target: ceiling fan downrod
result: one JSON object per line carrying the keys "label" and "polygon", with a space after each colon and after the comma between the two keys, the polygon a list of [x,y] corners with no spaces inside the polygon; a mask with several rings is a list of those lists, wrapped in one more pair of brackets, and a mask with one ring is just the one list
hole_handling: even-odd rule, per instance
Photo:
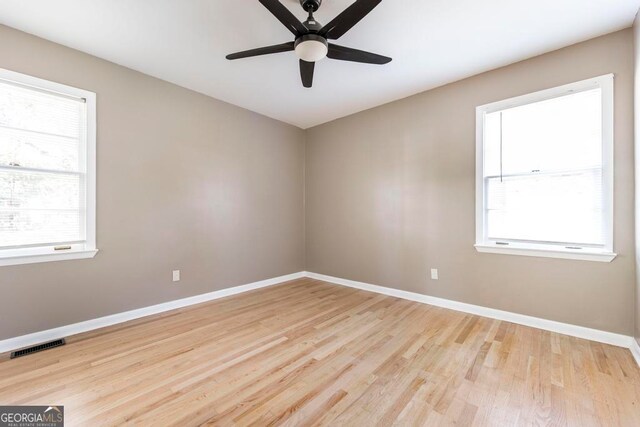
{"label": "ceiling fan downrod", "polygon": [[308,16],[307,20],[303,23],[310,33],[318,33],[322,29],[322,25],[314,19],[313,13],[318,10],[323,0],[300,0],[301,5],[304,10],[308,12]]}

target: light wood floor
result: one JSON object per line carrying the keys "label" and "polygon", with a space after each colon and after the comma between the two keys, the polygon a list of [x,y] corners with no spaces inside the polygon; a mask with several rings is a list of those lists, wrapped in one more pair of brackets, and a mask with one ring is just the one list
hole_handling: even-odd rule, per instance
{"label": "light wood floor", "polygon": [[628,350],[507,323],[306,279],[296,281],[144,319],[71,338],[63,347],[0,363],[0,404],[64,404],[67,424],[85,426],[135,424],[154,426],[221,425],[433,425],[607,425],[640,426],[640,371]]}

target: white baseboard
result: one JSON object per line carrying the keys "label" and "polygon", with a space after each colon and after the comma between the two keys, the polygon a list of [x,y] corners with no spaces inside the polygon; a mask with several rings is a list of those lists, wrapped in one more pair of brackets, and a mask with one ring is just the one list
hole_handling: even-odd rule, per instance
{"label": "white baseboard", "polygon": [[638,342],[634,339],[632,339],[632,343],[630,347],[631,352],[639,366],[640,366],[640,346]]}
{"label": "white baseboard", "polygon": [[[576,337],[631,349],[632,343],[638,344],[633,337],[549,320],[460,302],[416,293],[359,282],[310,272],[306,272],[307,277],[340,285],[427,304],[485,317],[501,320]],[[639,360],[637,355],[635,360]]]}
{"label": "white baseboard", "polygon": [[136,319],[241,293],[274,285],[288,281],[306,277],[340,285],[450,309],[481,316],[514,323],[617,346],[629,349],[640,367],[640,347],[635,339],[629,336],[518,314],[426,295],[309,272],[300,272],[287,275],[177,300],[94,319],[0,341],[0,354],[36,344],[86,332]]}
{"label": "white baseboard", "polygon": [[0,353],[11,351],[36,344],[66,337],[117,324],[151,315],[205,302],[273,285],[305,277],[304,271],[234,287],[172,301],[90,320],[43,331],[4,340],[0,342]]}

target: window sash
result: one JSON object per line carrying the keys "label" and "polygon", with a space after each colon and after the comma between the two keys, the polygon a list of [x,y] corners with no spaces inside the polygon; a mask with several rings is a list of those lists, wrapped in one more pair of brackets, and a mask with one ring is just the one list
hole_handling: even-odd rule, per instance
{"label": "window sash", "polygon": [[[10,248],[30,246],[52,246],[67,242],[84,242],[86,238],[86,179],[85,174],[74,172],[52,172],[16,167],[0,168],[0,179],[11,186],[5,189],[0,189],[0,195],[6,198],[6,202],[0,205],[0,224],[5,223],[0,233],[0,250]],[[42,187],[50,190],[43,193]]]}
{"label": "window sash", "polygon": [[[0,84],[13,85],[23,90],[28,89],[54,97],[78,102],[79,109],[76,123],[80,124],[78,136],[64,135],[13,126],[0,125],[1,128],[17,134],[21,133],[48,138],[65,139],[78,141],[77,167],[74,160],[61,166],[71,166],[71,170],[56,167],[52,168],[7,164],[0,164],[0,172],[42,174],[77,177],[77,186],[76,190],[79,194],[77,208],[61,209],[42,209],[63,213],[68,212],[77,215],[79,223],[77,230],[79,239],[44,239],[39,243],[28,242],[3,246],[0,241],[0,265],[9,265],[93,257],[97,251],[95,241],[95,116],[96,97],[94,93],[21,74],[6,70],[0,69]],[[0,210],[20,212],[37,211],[38,207],[14,208],[3,206]],[[56,165],[49,162],[38,162],[41,166]],[[70,249],[59,253],[55,250]],[[42,139],[36,142],[49,142]],[[14,140],[21,144],[20,139]]]}
{"label": "window sash", "polygon": [[[600,260],[592,255],[599,253],[607,255],[609,261],[615,257],[613,253],[613,75],[606,75],[595,78],[478,107],[476,111],[477,120],[476,181],[476,248],[481,252],[508,253],[518,255],[560,257],[578,259]],[[602,230],[605,244],[588,244],[572,242],[551,242],[540,240],[512,239],[488,238],[487,180],[497,176],[485,174],[484,163],[485,159],[484,142],[484,115],[511,108],[595,89],[601,89],[602,115]],[[578,252],[584,250],[590,255],[582,258],[573,254],[562,255],[563,252]],[[537,171],[531,175],[571,172],[571,170],[561,171]],[[526,173],[514,173],[503,177],[530,175]],[[545,250],[550,255],[544,255]],[[519,249],[512,251],[508,248]]]}
{"label": "window sash", "polygon": [[[533,244],[538,242],[546,245],[577,246],[581,247],[604,248],[606,231],[603,227],[603,217],[602,200],[603,186],[602,167],[561,171],[506,175],[502,176],[490,176],[485,178],[485,188],[489,189],[495,185],[500,185],[499,179],[505,180],[507,185],[512,184],[511,188],[495,189],[493,194],[487,190],[487,199],[485,203],[485,215],[487,219],[486,240],[493,242],[515,242]],[[529,205],[518,205],[517,199],[522,199],[522,193],[526,194],[533,187],[527,185],[529,180],[546,181],[539,184],[538,188],[551,185],[584,184],[583,189],[592,190],[596,200],[577,200],[583,202],[582,209],[578,212],[571,206],[558,204],[553,200],[544,200],[545,205],[541,205],[532,199]],[[515,222],[522,221],[524,217],[537,214],[539,218],[547,215],[553,217],[555,229],[546,230],[546,239],[542,237],[545,233],[537,233],[540,238],[508,237],[518,235],[522,236],[527,235],[528,229],[535,227],[535,219],[531,225],[524,226],[516,231],[502,228],[503,235],[499,236],[500,228],[492,230],[491,217],[503,213],[508,215],[510,220]],[[576,228],[581,225],[572,219],[577,216],[594,222],[582,226],[594,225],[598,228],[589,228],[580,232]],[[582,240],[576,239],[570,239],[552,238],[552,236],[567,236],[567,230],[580,234]],[[557,199],[559,195],[551,193],[548,197]],[[564,224],[563,231],[558,230],[558,224]],[[498,199],[492,202],[492,196]],[[516,187],[516,194],[512,191]],[[576,227],[571,231],[572,226]],[[591,234],[591,239],[587,239]]]}

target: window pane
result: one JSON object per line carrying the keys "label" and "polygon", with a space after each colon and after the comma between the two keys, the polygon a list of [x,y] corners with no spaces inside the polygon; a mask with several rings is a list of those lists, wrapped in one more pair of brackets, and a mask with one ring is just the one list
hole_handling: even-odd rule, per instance
{"label": "window pane", "polygon": [[[601,89],[596,89],[504,110],[485,115],[485,176],[493,176],[524,173],[535,171],[557,171],[602,167],[602,124]],[[502,135],[502,153],[500,148]],[[502,160],[502,172],[500,166]]]}
{"label": "window pane", "polygon": [[571,243],[587,245],[601,245],[605,244],[602,226],[603,222],[603,214],[602,169],[591,169],[571,173],[539,174],[510,177],[487,179],[487,232],[490,239],[518,240]]}
{"label": "window pane", "polygon": [[70,99],[6,83],[0,82],[0,126],[15,128],[77,138],[81,136],[84,104],[78,100]]}
{"label": "window pane", "polygon": [[82,220],[78,211],[47,210],[31,210],[13,211],[0,208],[0,247],[12,247],[30,245],[74,242],[84,240],[84,236],[79,233]]}
{"label": "window pane", "polygon": [[82,175],[18,171],[0,171],[0,247],[46,243],[51,243],[84,240],[84,228],[83,224],[85,205],[82,189],[83,181]]}
{"label": "window pane", "polygon": [[80,139],[61,137],[4,128],[0,127],[0,166],[17,165],[24,167],[66,171],[79,171]]}

